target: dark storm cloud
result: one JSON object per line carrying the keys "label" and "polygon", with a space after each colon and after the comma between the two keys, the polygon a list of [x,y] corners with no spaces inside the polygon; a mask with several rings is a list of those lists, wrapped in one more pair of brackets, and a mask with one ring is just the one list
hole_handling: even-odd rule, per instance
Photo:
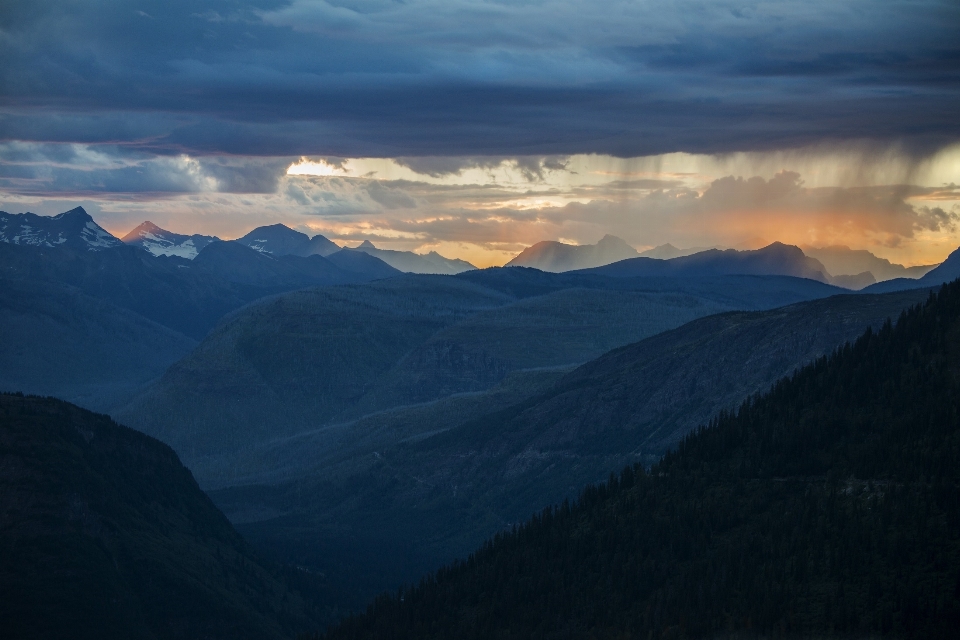
{"label": "dark storm cloud", "polygon": [[[322,0],[78,2],[7,0],[0,10],[0,139],[51,142],[120,143],[158,154],[456,156],[565,154],[590,151],[628,156],[676,151],[707,152],[779,148],[835,139],[899,140],[921,153],[960,135],[960,45],[960,5],[951,0],[885,4],[858,0],[766,3],[706,2],[655,3],[549,0],[545,2]],[[423,169],[430,175],[459,170],[439,164]],[[532,179],[550,166],[529,167]]]}
{"label": "dark storm cloud", "polygon": [[293,158],[276,158],[209,156],[196,159],[184,156],[155,155],[128,146],[36,143],[0,143],[0,189],[9,193],[46,195],[143,193],[166,194],[209,192],[234,193],[274,193]]}

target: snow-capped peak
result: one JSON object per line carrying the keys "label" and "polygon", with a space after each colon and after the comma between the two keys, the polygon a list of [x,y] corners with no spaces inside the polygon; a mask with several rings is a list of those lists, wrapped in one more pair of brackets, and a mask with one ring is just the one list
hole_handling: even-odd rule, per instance
{"label": "snow-capped peak", "polygon": [[121,239],[126,244],[139,247],[156,256],[164,255],[169,256],[177,256],[189,259],[195,258],[199,251],[209,244],[220,239],[216,237],[196,234],[190,236],[171,232],[163,229],[149,221],[145,221]]}

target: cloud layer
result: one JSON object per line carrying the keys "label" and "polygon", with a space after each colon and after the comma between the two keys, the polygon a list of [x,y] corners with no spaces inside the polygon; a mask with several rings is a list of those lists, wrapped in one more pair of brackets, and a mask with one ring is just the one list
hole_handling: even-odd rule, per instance
{"label": "cloud layer", "polygon": [[957,42],[960,6],[949,0],[874,3],[866,0],[754,2],[707,0],[668,3],[616,0],[600,5],[588,0],[493,1],[489,0],[255,0],[247,4],[225,0],[157,0],[80,3],[63,0],[9,0],[0,11],[0,129],[1,139],[43,142],[116,143],[158,154],[321,155],[360,157],[533,155],[603,153],[626,157],[682,151],[708,153],[803,146],[818,142],[857,139],[900,141],[923,153],[960,136],[960,46]]}
{"label": "cloud layer", "polygon": [[611,232],[640,248],[669,242],[681,246],[756,246],[775,240],[804,245],[844,244],[869,249],[892,260],[914,264],[939,261],[959,243],[960,188],[949,178],[960,171],[960,144],[923,158],[871,146],[836,149],[817,147],[788,151],[710,155],[673,154],[624,159],[598,155],[500,157],[478,156],[403,158],[159,156],[121,146],[0,143],[0,208],[56,214],[80,201],[92,204],[102,224],[121,235],[147,218],[174,231],[236,237],[259,225],[280,222],[345,243],[368,239],[387,248],[439,252],[483,265],[502,264],[526,246],[547,238],[588,244]]}

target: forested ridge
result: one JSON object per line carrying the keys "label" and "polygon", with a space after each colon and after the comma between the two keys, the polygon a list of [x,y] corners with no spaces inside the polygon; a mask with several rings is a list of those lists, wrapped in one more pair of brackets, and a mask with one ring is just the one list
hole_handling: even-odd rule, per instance
{"label": "forested ridge", "polygon": [[602,485],[587,488],[575,503],[548,508],[517,529],[496,536],[465,561],[445,567],[412,587],[379,597],[364,614],[348,619],[322,636],[328,640],[371,638],[602,638],[793,637],[804,636],[953,638],[960,623],[960,300],[960,280],[888,324],[808,366],[691,435],[648,471],[641,466],[629,468]]}

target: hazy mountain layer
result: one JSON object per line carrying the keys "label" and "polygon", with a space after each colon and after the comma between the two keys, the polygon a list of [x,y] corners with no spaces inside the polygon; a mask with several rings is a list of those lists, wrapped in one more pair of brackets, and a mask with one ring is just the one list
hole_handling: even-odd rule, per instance
{"label": "hazy mountain layer", "polygon": [[97,225],[81,206],[55,216],[42,216],[30,213],[14,214],[0,212],[0,242],[19,245],[53,248],[64,248],[76,251],[97,251],[107,248],[121,246],[121,241]]}
{"label": "hazy mountain layer", "polygon": [[945,261],[918,279],[904,278],[897,278],[872,285],[863,291],[873,293],[939,286],[960,277],[960,248],[949,255]]}
{"label": "hazy mountain layer", "polygon": [[119,308],[101,299],[90,297],[72,287],[35,281],[0,279],[0,386],[1,390],[57,396],[88,408],[103,411],[128,401],[146,383],[162,374],[167,367],[187,354],[197,342],[128,310]]}
{"label": "hazy mountain layer", "polygon": [[487,389],[515,370],[570,366],[585,362],[611,349],[681,325],[696,318],[730,309],[729,305],[681,293],[658,293],[575,288],[562,290],[478,313],[439,331],[408,354],[369,391],[344,417],[352,417],[394,406],[431,400],[455,393]]}
{"label": "hazy mountain layer", "polygon": [[844,246],[830,246],[819,248],[806,246],[802,248],[805,254],[820,261],[833,276],[856,275],[865,272],[870,272],[878,282],[898,278],[920,278],[938,265],[906,267],[878,257],[866,250],[854,250]]}
{"label": "hazy mountain layer", "polygon": [[807,256],[797,247],[777,242],[761,249],[742,251],[712,249],[691,255],[664,260],[648,258],[634,258],[585,271],[589,273],[619,277],[658,276],[689,277],[693,276],[742,275],[784,275],[830,282],[830,275],[824,266],[816,260]]}
{"label": "hazy mountain layer", "polygon": [[[389,587],[466,552],[479,541],[547,504],[575,495],[580,488],[633,461],[651,462],[716,411],[736,406],[741,400],[861,332],[867,325],[878,325],[928,293],[919,291],[885,296],[840,296],[760,313],[729,313],[707,317],[614,351],[583,366],[547,388],[532,384],[526,398],[508,409],[496,403],[457,401],[462,411],[480,411],[458,417],[437,433],[438,416],[450,407],[441,403],[390,413],[272,443],[241,456],[248,483],[260,472],[270,486],[249,486],[212,492],[215,500],[261,548],[278,550],[283,558],[312,566],[331,575],[344,568],[336,556],[348,549],[377,549],[368,564],[350,566],[351,580],[360,580],[367,593]],[[282,472],[270,478],[266,460],[285,461]]]}
{"label": "hazy mountain layer", "polygon": [[933,301],[902,316],[894,329],[889,324],[779,383],[766,394],[720,416],[646,473],[639,464],[582,493],[579,501],[542,512],[519,528],[499,534],[467,560],[442,569],[416,586],[382,596],[367,612],[323,636],[329,640],[387,637],[399,639],[569,637],[623,638],[854,637],[954,638],[960,619],[960,492],[960,382],[954,373],[960,366],[960,283],[953,283]]}
{"label": "hazy mountain layer", "polygon": [[475,265],[463,260],[446,258],[434,251],[424,254],[418,254],[413,252],[378,249],[370,241],[364,241],[360,246],[349,250],[364,253],[378,258],[402,272],[425,274],[437,274],[452,275],[475,269]]}
{"label": "hazy mountain layer", "polygon": [[356,418],[368,412],[432,400],[453,393],[488,389],[513,370],[574,364],[588,360],[609,349],[679,325],[696,317],[731,308],[767,308],[784,299],[789,302],[828,295],[838,289],[808,280],[751,277],[705,282],[693,278],[674,281],[693,289],[723,293],[688,293],[682,288],[648,292],[649,280],[555,275],[513,268],[493,271],[489,277],[496,284],[501,272],[506,272],[513,288],[516,276],[594,282],[600,285],[637,286],[640,291],[610,289],[566,290],[518,301],[513,296],[476,284],[485,277],[407,276],[361,286],[328,288],[286,295],[249,306],[223,322],[192,354],[171,368],[156,385],[116,414],[122,421],[172,444],[205,487],[235,482],[235,475],[211,475],[205,465],[210,461],[219,474],[229,468],[228,459],[268,440]]}
{"label": "hazy mountain layer", "polygon": [[511,267],[520,266],[534,268],[549,272],[562,272],[601,266],[639,256],[638,252],[623,240],[611,235],[606,235],[594,245],[571,245],[555,241],[543,241],[525,249],[504,266]]}
{"label": "hazy mountain layer", "polygon": [[163,229],[149,221],[145,221],[122,238],[121,241],[126,244],[140,247],[155,256],[176,256],[192,260],[208,244],[221,240],[217,237],[197,234],[187,235],[174,233]]}
{"label": "hazy mountain layer", "polygon": [[681,249],[676,247],[669,243],[667,243],[639,253],[637,257],[645,257],[659,259],[670,259],[690,255],[711,249],[713,247],[702,247]]}
{"label": "hazy mountain layer", "polygon": [[305,628],[322,626],[328,617],[304,601],[280,571],[262,563],[201,490],[169,446],[59,400],[0,394],[0,543],[6,551],[0,555],[0,613],[6,638],[288,638]]}
{"label": "hazy mountain layer", "polygon": [[357,401],[378,377],[389,370],[406,354],[443,327],[481,309],[505,304],[510,298],[467,282],[435,276],[407,276],[366,285],[311,289],[278,296],[250,306],[225,319],[189,356],[169,369],[155,386],[117,414],[123,421],[172,445],[202,479],[204,473],[192,463],[198,456],[242,450],[270,438],[288,435],[323,424]]}

